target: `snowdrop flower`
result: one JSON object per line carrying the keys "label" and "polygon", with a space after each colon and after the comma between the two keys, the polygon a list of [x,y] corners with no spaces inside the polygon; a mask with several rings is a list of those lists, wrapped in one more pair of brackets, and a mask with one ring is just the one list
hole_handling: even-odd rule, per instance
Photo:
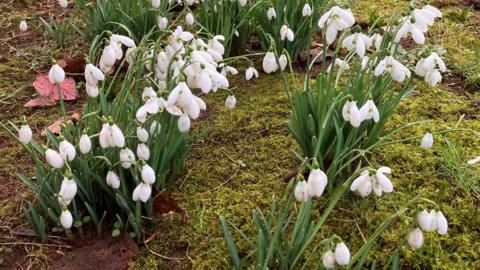
{"label": "snowdrop flower", "polygon": [[120,154],[121,166],[125,169],[127,169],[131,167],[134,162],[135,164],[135,156],[133,152],[128,148],[125,148],[121,150],[119,156]]}
{"label": "snowdrop flower", "polygon": [[267,16],[268,20],[273,20],[271,19],[276,18],[276,12],[274,8],[272,7],[270,7],[267,12]]}
{"label": "snowdrop flower", "polygon": [[309,3],[305,4],[302,10],[302,15],[303,17],[307,17],[311,16],[312,12],[312,10],[309,4],[307,4]]}
{"label": "snowdrop flower", "polygon": [[418,228],[416,228],[413,230],[408,234],[407,241],[409,245],[412,249],[413,250],[419,249],[423,244],[424,237],[422,231]]}
{"label": "snowdrop flower", "polygon": [[420,227],[423,231],[430,232],[435,230],[435,214],[432,215],[425,210],[422,210],[417,216],[417,221]]}
{"label": "snowdrop flower", "polygon": [[371,36],[371,39],[376,49],[379,50],[381,46],[382,42],[382,38],[383,38],[380,34],[376,33]]}
{"label": "snowdrop flower", "polygon": [[189,25],[193,25],[195,21],[193,14],[190,11],[186,16],[186,23]]}
{"label": "snowdrop flower", "polygon": [[282,54],[279,58],[280,69],[283,71],[283,69],[284,71],[288,63],[288,60],[285,54]]}
{"label": "snowdrop flower", "polygon": [[191,123],[190,119],[188,115],[184,113],[184,114],[181,115],[178,121],[178,128],[180,132],[184,133],[188,131],[190,129]]}
{"label": "snowdrop flower", "polygon": [[350,123],[353,127],[358,128],[361,124],[361,123],[364,119],[364,115],[362,114],[363,112],[359,110],[355,101],[347,101],[343,107],[342,112],[343,117],[345,121],[350,122]]}
{"label": "snowdrop flower", "polygon": [[322,260],[323,266],[327,269],[333,269],[335,266],[335,254],[330,250],[329,250],[323,255]]}
{"label": "snowdrop flower", "polygon": [[25,22],[27,21],[22,20],[19,25],[19,28],[21,32],[23,32],[27,31],[28,27],[27,23]]}
{"label": "snowdrop flower", "polygon": [[49,80],[51,84],[59,84],[63,82],[65,78],[65,73],[63,69],[57,64],[54,64],[51,68],[48,75]]}
{"label": "snowdrop flower", "polygon": [[147,202],[150,197],[152,190],[151,185],[150,185],[146,183],[141,183],[135,188],[132,195],[132,199],[133,201],[137,201],[139,200],[145,203]]}
{"label": "snowdrop flower", "polygon": [[238,74],[238,70],[233,67],[229,66],[226,66],[222,68],[221,73],[224,77],[225,76],[229,73],[233,75],[237,75]]}
{"label": "snowdrop flower", "polygon": [[143,143],[139,144],[138,143],[137,150],[137,154],[138,158],[144,160],[148,160],[150,156],[150,151],[147,145]]}
{"label": "snowdrop flower", "polygon": [[158,9],[160,6],[160,2],[161,4],[160,0],[152,0],[151,2],[152,6],[154,9]]}
{"label": "snowdrop flower", "polygon": [[97,85],[92,85],[87,83],[86,86],[86,92],[89,97],[94,98],[98,97],[99,93],[99,90]]}
{"label": "snowdrop flower", "polygon": [[243,7],[247,4],[247,0],[240,0],[238,1],[241,7]]}
{"label": "snowdrop flower", "polygon": [[427,132],[423,137],[421,141],[421,146],[422,148],[427,150],[431,148],[432,147],[434,142],[433,139],[433,135],[431,133]]}
{"label": "snowdrop flower", "polygon": [[480,156],[478,156],[475,158],[467,161],[467,162],[469,165],[473,165],[479,162],[480,162]]}
{"label": "snowdrop flower", "polygon": [[308,199],[309,198],[308,185],[304,180],[302,180],[298,182],[295,188],[294,193],[296,200],[300,202],[306,202]]}
{"label": "snowdrop flower", "polygon": [[102,126],[102,128],[99,135],[99,142],[101,147],[104,148],[108,148],[113,146],[111,131],[110,125],[108,123],[104,123]]}
{"label": "snowdrop flower", "polygon": [[157,93],[155,91],[152,87],[145,87],[142,93],[142,100],[144,101],[148,101],[150,99],[155,98],[157,97]]}
{"label": "snowdrop flower", "polygon": [[253,67],[249,67],[245,72],[245,76],[247,81],[251,80],[253,77],[258,78],[259,76],[259,74],[257,70]]}
{"label": "snowdrop flower", "polygon": [[137,126],[136,133],[137,137],[141,142],[146,143],[149,137],[148,131],[140,126],[138,128]]}
{"label": "snowdrop flower", "polygon": [[68,5],[68,1],[66,0],[58,0],[59,5],[63,8],[66,8]]}
{"label": "snowdrop flower", "polygon": [[64,161],[60,155],[57,151],[51,149],[47,149],[45,152],[45,156],[48,164],[54,168],[59,169],[63,167],[64,163]]}
{"label": "snowdrop flower", "polygon": [[345,70],[349,70],[350,68],[350,67],[347,61],[345,61],[339,58],[336,58],[334,62],[330,64],[327,68],[327,73],[330,73],[333,69],[335,66],[339,66],[341,69]]}
{"label": "snowdrop flower", "polygon": [[149,131],[152,136],[157,136],[161,129],[161,124],[159,124],[155,119],[151,124],[149,130]]}
{"label": "snowdrop flower", "polygon": [[367,170],[363,171],[360,176],[355,179],[352,183],[351,188],[350,186],[351,191],[355,191],[359,193],[363,198],[367,197],[371,192],[373,190],[377,196],[381,196],[383,192],[389,193],[393,192],[393,186],[390,180],[384,174],[390,174],[391,172],[390,168],[386,167],[380,167],[376,172],[372,174]]}
{"label": "snowdrop flower", "polygon": [[104,49],[101,56],[99,61],[99,65],[101,70],[106,73],[109,72],[112,67],[115,63],[117,59],[117,54],[115,48],[111,45],[107,45]]}
{"label": "snowdrop flower", "polygon": [[434,219],[436,220],[436,224],[437,230],[436,228],[437,233],[441,235],[445,235],[447,233],[448,227],[448,222],[447,220],[441,211],[436,211],[435,214]]}
{"label": "snowdrop flower", "polygon": [[[116,44],[120,46],[123,45],[129,48],[136,48],[136,46],[135,41],[131,38],[127,36],[115,34],[112,34],[110,38],[110,42],[113,44]],[[122,58],[123,57],[119,57],[118,60]],[[123,52],[122,50],[122,54],[123,56]]]}
{"label": "snowdrop flower", "polygon": [[60,198],[68,205],[74,198],[77,192],[77,186],[75,181],[66,177],[64,177],[63,182],[62,180],[61,187],[59,193]]}
{"label": "snowdrop flower", "polygon": [[322,195],[327,184],[328,183],[327,176],[323,171],[318,168],[315,168],[315,167],[319,167],[314,165],[314,170],[313,168],[309,174],[307,183],[308,185],[308,192],[311,198],[312,197],[319,197]]}
{"label": "snowdrop flower", "polygon": [[265,56],[263,60],[263,69],[265,73],[269,74],[277,71],[278,69],[278,67],[275,56],[273,52],[268,52]]}
{"label": "snowdrop flower", "polygon": [[361,69],[362,71],[366,69],[369,61],[369,57],[367,56],[366,56],[362,58],[361,65]]}
{"label": "snowdrop flower", "polygon": [[236,99],[234,95],[229,95],[226,100],[225,102],[225,106],[229,109],[234,109],[236,104]]}
{"label": "snowdrop flower", "polygon": [[380,119],[379,111],[373,101],[374,100],[369,100],[361,107],[360,112],[361,116],[363,116],[363,120],[368,120],[373,119],[375,123],[378,123]]}
{"label": "snowdrop flower", "polygon": [[372,42],[371,38],[366,35],[362,33],[355,33],[345,38],[342,43],[342,47],[346,48],[349,52],[355,50],[356,54],[363,58],[365,56],[366,50],[370,48],[372,46]]}
{"label": "snowdrop flower", "polygon": [[421,77],[424,77],[425,81],[432,87],[437,85],[442,79],[441,72],[446,72],[446,66],[443,60],[439,57],[437,53],[433,52],[429,57],[420,59],[415,68],[415,74]]}
{"label": "snowdrop flower", "polygon": [[118,189],[120,186],[120,180],[116,173],[112,171],[109,171],[107,174],[106,178],[106,182],[108,186],[112,187],[114,189]]}
{"label": "snowdrop flower", "polygon": [[59,147],[59,153],[61,157],[64,161],[73,161],[76,155],[76,151],[74,146],[69,142],[66,140],[64,140],[60,142]]}
{"label": "snowdrop flower", "polygon": [[377,66],[374,71],[374,75],[377,76],[381,76],[379,75],[386,73],[384,72],[390,73],[392,79],[400,83],[406,78],[411,76],[411,74],[410,70],[391,56],[387,56],[382,60],[380,62]]}
{"label": "snowdrop flower", "polygon": [[64,209],[66,210],[63,210],[60,216],[60,220],[61,224],[64,229],[70,229],[73,223],[73,218],[71,213],[68,209]]}
{"label": "snowdrop flower", "polygon": [[102,71],[98,68],[92,64],[87,64],[85,68],[84,76],[87,83],[88,84],[93,85],[97,85],[98,81],[102,81],[106,78],[105,77]]}
{"label": "snowdrop flower", "polygon": [[24,144],[28,144],[31,142],[32,138],[32,131],[28,125],[22,125],[19,130],[18,133],[18,138],[20,142]]}
{"label": "snowdrop flower", "polygon": [[154,170],[148,165],[143,165],[141,169],[141,175],[143,182],[144,182],[151,185],[152,184],[155,182],[156,178],[156,176]]}
{"label": "snowdrop flower", "polygon": [[347,246],[342,242],[338,244],[337,243],[335,250],[335,260],[337,263],[338,264],[343,266],[347,265],[350,261],[350,252]]}
{"label": "snowdrop flower", "polygon": [[294,34],[292,30],[286,25],[283,25],[280,30],[280,36],[282,41],[284,41],[286,37],[288,41],[292,42],[294,39]]}
{"label": "snowdrop flower", "polygon": [[120,148],[123,148],[125,145],[125,138],[122,131],[121,130],[116,124],[112,124],[110,128],[111,130],[111,134],[112,140],[114,144],[113,146]]}
{"label": "snowdrop flower", "polygon": [[425,37],[424,33],[420,30],[416,24],[411,22],[413,20],[409,18],[405,18],[403,23],[399,30],[398,30],[396,35],[394,39],[394,42],[399,42],[400,40],[401,39],[406,37],[410,34],[416,43],[421,45],[425,43]]}
{"label": "snowdrop flower", "polygon": [[352,13],[349,9],[345,10],[337,6],[334,6],[327,12],[321,17],[318,23],[319,28],[324,29],[322,28],[326,27],[326,40],[329,45],[333,43],[336,38],[339,31],[342,31],[350,27],[355,23],[355,19]]}
{"label": "snowdrop flower", "polygon": [[157,25],[160,30],[165,30],[168,26],[168,19],[165,17],[159,16],[157,19]]}

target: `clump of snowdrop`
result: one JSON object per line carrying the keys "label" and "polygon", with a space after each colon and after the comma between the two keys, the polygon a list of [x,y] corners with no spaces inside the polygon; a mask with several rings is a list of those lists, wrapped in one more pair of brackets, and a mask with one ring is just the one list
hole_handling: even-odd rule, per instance
{"label": "clump of snowdrop", "polygon": [[343,241],[339,243],[337,243],[334,250],[329,250],[324,253],[322,257],[322,262],[323,266],[327,269],[332,269],[338,266],[340,267],[348,265],[350,261],[351,256],[350,251]]}
{"label": "clump of snowdrop", "polygon": [[291,42],[294,40],[294,34],[293,30],[286,25],[283,25],[280,30],[280,37],[282,41],[286,39]]}
{"label": "clump of snowdrop", "polygon": [[427,82],[431,87],[435,86],[440,83],[442,79],[441,72],[446,72],[446,66],[444,62],[436,52],[432,52],[428,57],[420,59],[415,67],[415,74],[419,76],[424,78],[425,82]]}
{"label": "clump of snowdrop", "polygon": [[424,240],[424,236],[422,231],[427,232],[432,232],[436,231],[439,235],[446,235],[448,228],[448,222],[447,220],[441,211],[431,210],[430,212],[423,210],[418,213],[416,220],[419,227],[415,228],[408,234],[407,238],[407,242],[413,250],[419,249],[423,244]]}
{"label": "clump of snowdrop", "polygon": [[423,45],[425,42],[425,34],[428,30],[428,27],[432,26],[435,19],[442,16],[441,12],[436,8],[432,6],[428,5],[420,9],[415,9],[407,16],[403,17],[400,21],[400,27],[397,32],[394,39],[395,42],[399,42],[401,39],[406,37],[410,35],[417,44]]}
{"label": "clump of snowdrop", "polygon": [[298,175],[299,181],[298,181],[294,191],[295,197],[299,202],[303,202],[307,201],[311,197],[321,197],[328,183],[327,175],[320,169],[317,161],[313,161],[313,168],[310,172],[306,183],[302,175]]}

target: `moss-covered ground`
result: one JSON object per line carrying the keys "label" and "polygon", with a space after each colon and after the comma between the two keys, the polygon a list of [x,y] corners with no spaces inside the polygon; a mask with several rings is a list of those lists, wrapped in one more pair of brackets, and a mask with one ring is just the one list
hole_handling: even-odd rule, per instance
{"label": "moss-covered ground", "polygon": [[[250,235],[254,234],[251,216],[255,208],[267,209],[272,200],[281,196],[286,186],[282,176],[299,166],[293,151],[299,149],[284,125],[289,119],[288,101],[279,76],[262,74],[259,79],[247,82],[239,75],[231,80],[238,103],[234,110],[225,109],[224,102],[227,94],[222,92],[204,97],[210,109],[207,114],[194,124],[194,131],[209,127],[212,133],[197,143],[187,162],[185,174],[177,181],[172,189],[173,195],[189,215],[183,219],[176,215],[165,216],[156,226],[154,236],[130,265],[130,269],[231,269],[230,260],[219,221],[220,214]],[[363,236],[368,237],[380,222],[393,213],[397,208],[420,192],[426,197],[439,201],[450,224],[448,235],[426,234],[424,248],[414,252],[407,248],[402,249],[402,262],[405,269],[480,269],[480,199],[444,170],[444,156],[447,140],[462,149],[460,158],[462,163],[480,154],[480,138],[472,133],[459,132],[435,137],[435,146],[427,152],[419,147],[419,141],[390,145],[376,150],[371,156],[374,165],[384,165],[392,168],[392,179],[395,189],[393,193],[377,199],[373,197],[364,200],[350,193],[342,200],[322,231],[320,237],[332,232],[342,236],[353,252],[363,244]],[[433,88],[417,80],[414,94],[404,101],[387,125],[390,130],[409,122],[425,121],[398,134],[397,138],[422,135],[426,131],[439,131],[454,127],[480,130],[479,108],[480,92],[474,85],[479,75],[479,46],[480,12],[452,1],[438,1],[434,4],[441,5],[444,16],[429,33],[429,42],[438,43],[448,51],[445,56],[450,70],[445,83]],[[43,42],[40,25],[31,24],[35,42],[1,42],[13,45],[14,49],[0,51],[0,120],[20,121],[20,115],[27,115],[31,124],[37,132],[57,118],[56,108],[29,111],[20,106],[35,94],[31,85],[35,72],[46,71],[50,58],[60,56],[64,51],[56,50],[54,44]],[[0,199],[0,243],[21,241],[12,237],[11,228],[24,222],[21,218],[22,198],[28,192],[15,179],[15,172],[30,173],[29,162],[20,148],[0,133],[0,188],[12,190]],[[408,233],[409,219],[405,218],[390,227],[373,248],[369,260],[388,261],[396,244]],[[405,6],[407,2],[397,0],[377,1],[358,1],[353,7],[359,21],[368,22],[371,18]],[[6,4],[0,3],[1,13],[10,15],[0,18],[0,29],[6,29],[10,33],[16,30],[19,20],[36,18],[39,14],[32,14],[32,9],[10,2]],[[46,265],[47,249],[27,247],[31,257],[30,263],[38,268]],[[318,202],[325,203],[326,197]]]}

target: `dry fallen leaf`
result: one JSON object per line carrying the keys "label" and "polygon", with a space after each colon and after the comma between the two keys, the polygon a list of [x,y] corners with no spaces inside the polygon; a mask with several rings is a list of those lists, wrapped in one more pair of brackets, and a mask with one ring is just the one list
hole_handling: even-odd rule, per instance
{"label": "dry fallen leaf", "polygon": [[63,68],[65,72],[72,73],[80,73],[84,72],[86,62],[84,58],[73,58],[67,55],[65,55],[62,59],[58,61],[59,66]]}
{"label": "dry fallen leaf", "polygon": [[[61,126],[64,122],[63,118],[58,118],[60,119],[55,120],[53,124],[50,125],[41,132],[42,137],[43,136],[47,136],[47,130],[48,130],[53,133],[53,134],[58,135],[61,133]],[[75,123],[79,122],[79,121],[81,117],[80,113],[76,112],[69,117],[69,120],[73,121]]]}
{"label": "dry fallen leaf", "polygon": [[24,107],[29,108],[44,107],[48,107],[56,105],[56,101],[51,99],[48,97],[43,97],[44,96],[28,101],[25,105],[24,103]]}
{"label": "dry fallen leaf", "polygon": [[185,210],[179,206],[176,200],[170,196],[165,192],[162,191],[154,197],[153,202],[153,207],[155,212],[161,214],[167,214],[171,212],[182,213],[180,214],[185,214]]}

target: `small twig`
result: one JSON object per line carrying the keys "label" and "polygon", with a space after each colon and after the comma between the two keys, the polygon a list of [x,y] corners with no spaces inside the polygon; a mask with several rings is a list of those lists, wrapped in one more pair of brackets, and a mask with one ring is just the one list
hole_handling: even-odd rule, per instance
{"label": "small twig", "polygon": [[6,242],[4,243],[0,243],[0,245],[24,245],[28,246],[29,245],[43,247],[58,247],[67,248],[71,249],[73,247],[68,245],[52,244],[45,244],[29,242]]}
{"label": "small twig", "polygon": [[362,238],[365,244],[367,241],[359,225],[356,221],[356,219],[354,219],[356,227],[357,227],[358,231],[359,231]]}
{"label": "small twig", "polygon": [[146,241],[144,241],[144,244],[147,250],[151,253],[155,255],[164,259],[171,260],[185,260],[185,258],[167,257],[169,256],[162,255],[154,251],[149,248]]}

